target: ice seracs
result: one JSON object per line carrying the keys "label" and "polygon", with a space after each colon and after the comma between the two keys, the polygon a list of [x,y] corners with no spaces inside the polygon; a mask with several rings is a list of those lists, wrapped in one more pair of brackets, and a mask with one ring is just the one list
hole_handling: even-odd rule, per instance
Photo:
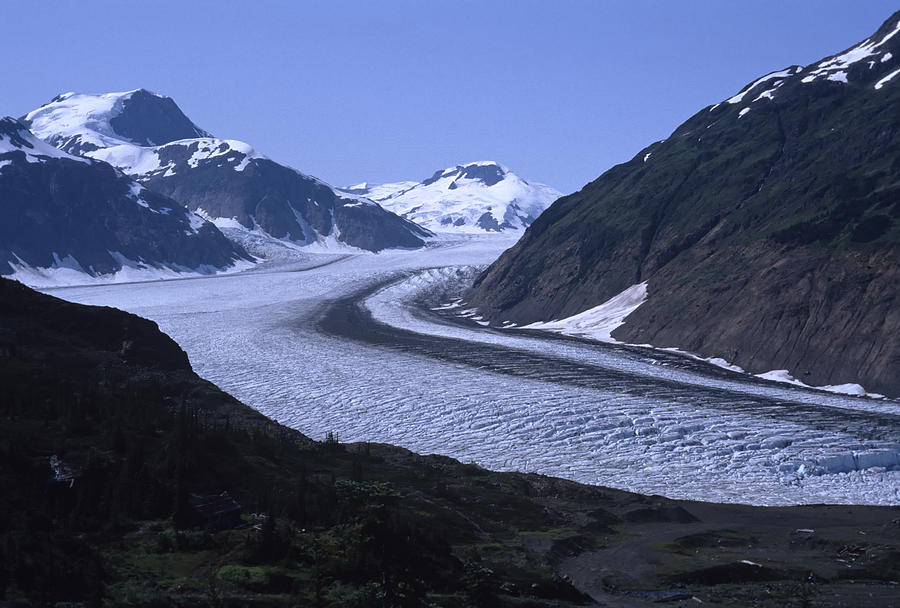
{"label": "ice seracs", "polygon": [[422,182],[407,181],[377,185],[365,183],[345,188],[344,192],[365,196],[377,202],[385,208],[434,232],[460,232],[479,233],[523,230],[554,201],[562,195],[559,191],[540,183],[526,181],[501,164],[491,161],[480,161],[451,167],[438,171]]}

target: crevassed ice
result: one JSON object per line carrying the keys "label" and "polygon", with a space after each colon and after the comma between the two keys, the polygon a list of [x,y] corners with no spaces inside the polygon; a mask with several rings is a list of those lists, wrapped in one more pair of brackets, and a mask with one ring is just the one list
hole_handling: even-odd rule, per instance
{"label": "crevassed ice", "polygon": [[[592,483],[675,497],[760,504],[825,503],[897,504],[900,472],[894,462],[900,446],[897,429],[886,425],[867,436],[860,425],[828,423],[831,417],[865,407],[875,415],[900,416],[898,403],[823,394],[736,376],[707,375],[670,365],[651,350],[636,354],[617,347],[505,334],[495,330],[438,323],[415,304],[420,295],[445,285],[458,266],[482,266],[515,241],[507,238],[445,240],[424,251],[318,257],[305,253],[282,271],[255,272],[209,279],[54,290],[54,295],[85,303],[114,305],[155,320],[186,349],[197,372],[264,413],[319,440],[332,430],[345,440],[381,441],[401,445],[421,453],[440,453],[498,470],[528,470]],[[388,277],[410,277],[377,293],[365,303],[379,321],[421,333],[467,341],[475,351],[484,343],[628,372],[638,378],[663,378],[671,389],[641,393],[626,385],[591,389],[556,380],[553,366],[524,378],[477,368],[463,362],[433,359],[404,350],[362,344],[320,333],[316,320],[327,303]],[[752,404],[757,397],[815,408],[817,424],[769,415]]]}

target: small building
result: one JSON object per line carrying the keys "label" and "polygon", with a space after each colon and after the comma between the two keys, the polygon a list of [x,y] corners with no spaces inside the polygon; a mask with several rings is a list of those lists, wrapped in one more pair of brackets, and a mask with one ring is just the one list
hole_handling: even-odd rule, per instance
{"label": "small building", "polygon": [[209,532],[216,532],[222,530],[231,529],[241,524],[241,506],[226,490],[221,493],[213,495],[201,495],[191,494],[187,500],[191,508],[193,524]]}

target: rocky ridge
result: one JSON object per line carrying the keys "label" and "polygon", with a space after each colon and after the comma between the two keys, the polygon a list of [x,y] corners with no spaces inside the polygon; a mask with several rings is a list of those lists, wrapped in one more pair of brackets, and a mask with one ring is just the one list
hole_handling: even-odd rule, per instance
{"label": "rocky ridge", "polygon": [[387,211],[368,199],[339,192],[324,182],[266,158],[251,146],[240,141],[215,138],[189,121],[171,98],[140,89],[135,91],[94,95],[68,93],[29,113],[21,119],[40,137],[61,149],[110,163],[155,192],[170,197],[220,226],[256,232],[302,245],[333,242],[373,251],[394,247],[413,248],[422,246],[428,231]]}

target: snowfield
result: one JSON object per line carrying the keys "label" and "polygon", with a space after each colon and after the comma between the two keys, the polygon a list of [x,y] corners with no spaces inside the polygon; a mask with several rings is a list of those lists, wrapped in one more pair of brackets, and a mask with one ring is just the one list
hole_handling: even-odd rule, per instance
{"label": "snowfield", "polygon": [[[427,250],[336,254],[295,252],[246,272],[207,278],[61,288],[47,292],[77,302],[115,306],[154,320],[186,350],[197,372],[262,412],[319,440],[332,430],[343,440],[393,443],[421,453],[439,453],[496,470],[523,470],[668,497],[769,505],[803,503],[900,504],[900,402],[823,393],[734,372],[675,353],[585,340],[518,328],[500,330],[483,327],[475,310],[459,318],[458,292],[480,267],[491,262],[519,236],[498,235],[437,238]],[[611,325],[619,321],[613,310],[593,314]],[[619,310],[641,301],[637,290]]]}

